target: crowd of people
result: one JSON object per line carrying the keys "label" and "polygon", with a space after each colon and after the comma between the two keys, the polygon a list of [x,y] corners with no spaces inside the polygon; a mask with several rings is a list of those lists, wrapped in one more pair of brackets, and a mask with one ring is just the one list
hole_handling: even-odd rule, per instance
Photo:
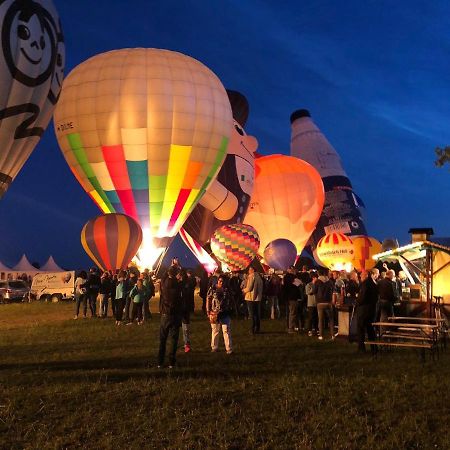
{"label": "crowd of people", "polygon": [[[404,273],[400,272],[398,276],[386,266],[381,275],[377,268],[368,273],[359,274],[355,271],[348,274],[344,271],[310,270],[305,266],[298,272],[293,266],[283,273],[260,274],[252,266],[244,273],[222,273],[219,269],[209,275],[205,271],[199,278],[190,270],[184,270],[180,266],[176,258],[159,282],[160,286],[159,310],[160,314],[160,343],[157,358],[157,367],[163,367],[167,343],[169,339],[168,366],[175,366],[180,327],[182,331],[185,353],[192,351],[190,318],[195,309],[194,294],[197,287],[202,301],[202,310],[211,323],[211,352],[217,352],[219,348],[219,336],[222,331],[226,354],[231,355],[233,351],[231,319],[240,317],[249,319],[250,327],[249,332],[254,335],[261,332],[261,319],[263,315],[271,320],[285,320],[288,334],[303,332],[322,341],[326,339],[335,340],[336,309],[346,305],[356,310],[358,351],[365,352],[365,334],[372,341],[375,337],[372,322],[378,319],[384,320],[393,314],[394,304],[400,300],[402,290],[409,284]],[[152,273],[147,270],[141,273],[136,270],[100,273],[95,267],[88,272],[81,272],[75,282],[76,313],[74,318],[78,319],[83,305],[83,317],[87,317],[88,307],[92,317],[107,317],[110,303],[116,325],[136,323],[140,325],[151,319],[150,300],[155,294],[155,281]]]}

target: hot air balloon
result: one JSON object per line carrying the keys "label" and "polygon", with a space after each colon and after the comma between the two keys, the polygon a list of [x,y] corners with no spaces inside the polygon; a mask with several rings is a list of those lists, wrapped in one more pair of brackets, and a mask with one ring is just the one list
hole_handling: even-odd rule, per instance
{"label": "hot air balloon", "polygon": [[234,223],[242,223],[245,216],[253,189],[254,179],[254,155],[258,144],[256,138],[246,134],[244,128],[249,112],[249,105],[245,96],[236,91],[227,90],[233,113],[234,123],[225,161],[216,179],[207,190],[205,194],[189,216],[183,226],[184,230],[196,241],[203,246],[208,243],[214,231],[222,225]]}
{"label": "hot air balloon", "polygon": [[76,178],[103,212],[123,212],[138,221],[143,231],[143,244],[139,252],[140,265],[151,266],[171,241],[219,171],[225,157],[232,126],[231,106],[225,90],[219,79],[205,66],[195,59],[173,51],[154,49],[124,49],[112,51],[95,56],[76,67],[66,78],[54,116],[56,135],[64,156]]}
{"label": "hot air balloon", "polygon": [[185,244],[203,266],[208,273],[212,273],[218,268],[218,264],[216,262],[204,248],[197,242],[181,227],[179,234],[181,238]]}
{"label": "hot air balloon", "polygon": [[371,269],[376,265],[376,261],[372,259],[372,256],[378,253],[382,253],[382,244],[374,238],[366,236],[357,236],[351,238],[354,246],[354,254],[353,265],[356,270],[361,271],[367,271]]}
{"label": "hot air balloon", "polygon": [[296,247],[292,242],[286,239],[276,239],[268,244],[263,253],[265,263],[272,268],[278,270],[287,270],[290,266],[294,264],[297,256],[297,252]]}
{"label": "hot air balloon", "polygon": [[7,0],[0,2],[0,13],[2,48],[0,59],[0,139],[2,145],[0,152],[0,198],[1,198],[24,164],[39,141],[51,118],[54,107],[59,95],[63,77],[65,58],[64,40],[58,15],[51,0],[22,1],[18,0]]}
{"label": "hot air balloon", "polygon": [[312,235],[310,243],[313,249],[324,235],[333,232],[340,232],[351,236],[356,235],[366,235],[364,219],[365,206],[361,199],[354,191],[351,183],[344,169],[339,155],[311,118],[309,111],[301,109],[294,112],[291,116],[291,155],[303,159],[312,165],[321,175],[325,191],[325,201],[323,211],[316,228]]}
{"label": "hot air balloon", "polygon": [[270,242],[280,238],[290,240],[296,246],[297,254],[300,254],[314,229],[322,211],[324,199],[324,190],[320,175],[311,165],[297,158],[276,154],[255,159],[255,183],[250,205],[244,220],[247,224],[252,225],[258,232],[261,242],[261,248],[265,248]]}
{"label": "hot air balloon", "polygon": [[227,265],[231,271],[237,271],[246,269],[255,257],[259,249],[260,243],[257,231],[251,226],[244,224],[232,224],[225,225],[216,230],[211,238],[211,249],[218,260]]}
{"label": "hot air balloon", "polygon": [[350,271],[352,267],[352,263],[354,255],[354,246],[351,238],[341,233],[331,233],[321,238],[317,246],[317,255],[320,261],[328,268],[332,270],[343,270]]}
{"label": "hot air balloon", "polygon": [[84,226],[81,233],[81,242],[84,249],[97,266],[104,270],[109,270],[126,269],[133,258],[136,254],[142,241],[142,231],[138,223],[128,215],[114,213],[99,216],[88,221]]}

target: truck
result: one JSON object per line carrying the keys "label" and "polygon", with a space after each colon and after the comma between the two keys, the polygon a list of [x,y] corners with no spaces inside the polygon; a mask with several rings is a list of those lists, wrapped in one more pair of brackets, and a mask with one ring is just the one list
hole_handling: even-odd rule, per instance
{"label": "truck", "polygon": [[75,271],[67,271],[65,272],[48,272],[36,274],[33,278],[30,293],[30,299],[42,300],[56,302],[63,300],[74,300],[75,284]]}

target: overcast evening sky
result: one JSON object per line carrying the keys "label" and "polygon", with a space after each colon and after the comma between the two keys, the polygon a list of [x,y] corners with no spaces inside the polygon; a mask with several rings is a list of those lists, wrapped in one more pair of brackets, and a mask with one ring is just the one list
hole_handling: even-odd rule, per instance
{"label": "overcast evening sky", "polygon": [[[245,130],[259,139],[259,153],[289,153],[290,137],[289,115],[298,108],[309,108],[313,119],[338,151],[355,190],[366,203],[368,233],[376,238],[397,237],[401,243],[407,243],[409,227],[432,226],[438,236],[450,236],[450,172],[434,167],[434,147],[450,144],[450,33],[450,3],[445,1],[319,0],[303,1],[208,0],[196,1],[168,0],[160,1],[142,0],[53,0],[62,20],[66,43],[66,72],[93,55],[109,50],[128,47],[154,47],[180,51],[200,60],[215,72],[226,87],[244,93],[250,102],[250,115]],[[51,123],[40,143],[0,203],[0,261],[13,266],[25,252],[31,261],[44,263],[50,254],[64,267],[77,268],[91,265],[80,244],[80,231],[86,221],[100,213],[72,175],[59,149]],[[189,251],[178,248],[173,251],[184,260]]]}

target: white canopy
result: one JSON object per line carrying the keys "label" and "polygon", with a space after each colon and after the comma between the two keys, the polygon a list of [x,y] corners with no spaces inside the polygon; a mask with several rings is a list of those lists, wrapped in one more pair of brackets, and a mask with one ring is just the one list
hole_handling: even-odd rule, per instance
{"label": "white canopy", "polygon": [[7,272],[12,270],[9,268],[0,261],[0,272]]}
{"label": "white canopy", "polygon": [[39,272],[40,271],[33,266],[31,264],[28,260],[25,254],[24,254],[18,263],[11,269],[12,271],[30,273],[28,272],[35,273]]}
{"label": "white canopy", "polygon": [[52,256],[50,256],[47,261],[40,269],[41,271],[54,272],[60,272],[65,271],[60,267],[59,267]]}

